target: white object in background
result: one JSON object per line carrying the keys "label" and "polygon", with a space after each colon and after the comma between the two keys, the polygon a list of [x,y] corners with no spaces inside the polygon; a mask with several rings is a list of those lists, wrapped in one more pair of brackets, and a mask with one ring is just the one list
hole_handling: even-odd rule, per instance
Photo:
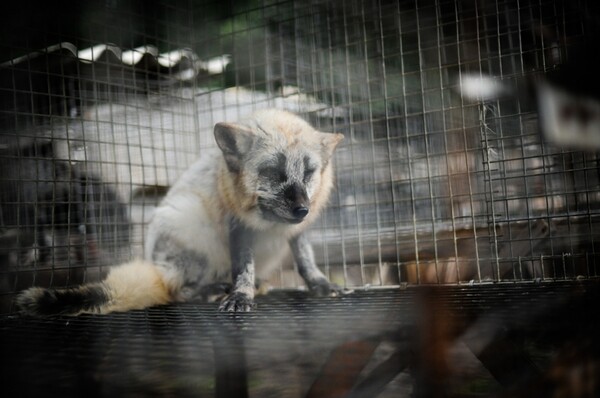
{"label": "white object in background", "polygon": [[226,68],[231,62],[232,56],[228,54],[223,55],[214,57],[209,59],[205,61],[198,61],[197,66],[198,64],[199,69],[204,70],[212,75],[224,73]]}
{"label": "white object in background", "polygon": [[600,100],[587,96],[575,94],[552,84],[544,82],[538,85],[538,98],[541,128],[547,140],[558,145],[581,149],[600,149]]}
{"label": "white object in background", "polygon": [[473,99],[488,100],[497,98],[509,92],[505,85],[496,79],[487,75],[481,74],[462,74],[459,83],[461,93],[466,97]]}

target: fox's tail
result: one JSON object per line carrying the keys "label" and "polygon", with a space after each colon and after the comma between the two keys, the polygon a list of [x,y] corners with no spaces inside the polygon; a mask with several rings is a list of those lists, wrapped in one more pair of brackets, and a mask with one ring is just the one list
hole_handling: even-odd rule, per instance
{"label": "fox's tail", "polygon": [[36,316],[63,315],[77,315],[83,313],[105,314],[111,312],[118,312],[149,307],[168,303],[172,301],[172,290],[163,274],[153,263],[142,260],[134,260],[134,261],[112,268],[106,278],[101,282],[85,284],[74,288],[54,289],[48,289],[33,287],[21,292],[16,299],[16,304],[25,314]]}

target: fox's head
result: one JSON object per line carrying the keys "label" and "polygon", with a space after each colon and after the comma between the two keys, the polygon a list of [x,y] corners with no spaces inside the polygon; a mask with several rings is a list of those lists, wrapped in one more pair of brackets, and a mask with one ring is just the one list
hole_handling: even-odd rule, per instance
{"label": "fox's head", "polygon": [[230,201],[234,201],[239,217],[255,228],[266,228],[273,223],[296,224],[313,219],[327,200],[332,184],[331,156],[338,143],[343,139],[343,135],[319,132],[299,117],[288,112],[270,109],[256,113],[250,118],[239,123],[218,123],[214,130],[216,141],[223,154],[228,174],[228,194]]}

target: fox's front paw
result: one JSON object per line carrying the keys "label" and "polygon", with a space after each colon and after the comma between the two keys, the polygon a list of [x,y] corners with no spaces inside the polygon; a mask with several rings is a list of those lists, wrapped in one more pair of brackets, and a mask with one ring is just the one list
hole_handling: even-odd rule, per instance
{"label": "fox's front paw", "polygon": [[245,293],[237,292],[233,292],[224,298],[221,303],[219,307],[219,311],[224,312],[248,312],[255,308],[256,306],[252,297],[251,297]]}
{"label": "fox's front paw", "polygon": [[336,284],[330,282],[326,279],[318,279],[310,284],[309,287],[310,292],[315,295],[320,297],[333,296],[337,296],[343,294],[343,288]]}

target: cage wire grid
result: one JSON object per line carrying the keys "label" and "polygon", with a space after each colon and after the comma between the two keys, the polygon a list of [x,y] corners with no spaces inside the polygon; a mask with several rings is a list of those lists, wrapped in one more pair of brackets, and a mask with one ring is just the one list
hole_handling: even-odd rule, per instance
{"label": "cage wire grid", "polygon": [[[597,7],[584,1],[432,1],[348,1],[151,3],[144,8],[130,4],[110,10],[94,4],[81,15],[64,14],[84,21],[77,32],[47,24],[24,27],[3,43],[2,88],[1,204],[2,312],[10,312],[12,297],[19,290],[34,285],[60,287],[100,278],[109,266],[139,254],[143,243],[144,227],[154,207],[182,171],[213,144],[211,129],[216,121],[233,121],[257,108],[279,107],[300,113],[321,130],[345,133],[346,139],[335,158],[337,188],[324,215],[310,232],[319,263],[334,282],[350,287],[549,280],[596,277],[598,175],[596,151],[579,152],[547,142],[540,134],[536,99],[532,93],[536,79],[569,60],[570,44],[585,39],[588,27],[579,15],[581,7],[593,15]],[[498,88],[495,97],[468,94],[466,79],[489,77]],[[269,283],[277,287],[294,287],[302,283],[287,263]],[[120,24],[107,24],[109,16]]]}
{"label": "cage wire grid", "polygon": [[[581,66],[577,44],[595,42],[599,5],[590,0],[540,0],[452,1],[446,0],[158,1],[91,2],[71,7],[39,4],[40,15],[8,3],[0,31],[0,353],[9,367],[0,373],[3,393],[19,395],[53,391],[66,395],[289,396],[455,396],[526,396],[566,392],[569,369],[598,369],[597,251],[600,184],[597,150],[561,144],[544,135],[537,86],[566,65]],[[111,266],[141,255],[146,225],[159,201],[182,172],[215,143],[211,131],[216,122],[232,121],[267,106],[295,111],[322,131],[344,133],[345,139],[334,156],[336,187],[326,210],[308,233],[319,265],[334,283],[356,289],[352,295],[317,299],[295,289],[302,284],[291,263],[284,263],[268,283],[277,289],[259,299],[257,312],[222,317],[213,304],[189,303],[109,315],[29,320],[14,314],[13,296],[29,286],[64,287],[101,279]]]}

